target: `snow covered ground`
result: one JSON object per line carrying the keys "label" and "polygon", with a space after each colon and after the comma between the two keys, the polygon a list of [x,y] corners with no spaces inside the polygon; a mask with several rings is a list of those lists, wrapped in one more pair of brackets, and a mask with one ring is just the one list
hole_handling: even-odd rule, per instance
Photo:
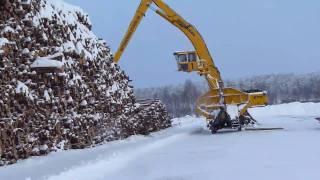
{"label": "snow covered ground", "polygon": [[285,105],[270,106],[265,108],[253,109],[251,112],[264,127],[282,127],[286,130],[276,131],[259,131],[225,132],[212,135],[205,127],[205,120],[191,117],[175,119],[175,127],[147,136],[135,136],[123,141],[113,142],[92,149],[76,150],[54,153],[46,157],[35,157],[18,163],[14,165],[0,168],[0,180],[7,180],[137,180],[216,180],[269,180],[273,179],[290,180],[316,180],[320,179],[319,165],[320,161],[320,145],[318,141],[320,137],[320,124],[313,118],[320,117],[320,104],[307,103],[307,104],[294,103]]}

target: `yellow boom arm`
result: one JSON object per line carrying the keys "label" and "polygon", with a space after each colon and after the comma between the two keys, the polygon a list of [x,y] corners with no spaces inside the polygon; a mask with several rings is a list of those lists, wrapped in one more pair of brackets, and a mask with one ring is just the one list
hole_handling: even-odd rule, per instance
{"label": "yellow boom arm", "polygon": [[208,80],[210,88],[218,88],[218,82],[221,81],[220,71],[215,67],[214,62],[207,47],[205,42],[200,34],[195,27],[187,22],[172,9],[161,0],[142,0],[132,20],[128,30],[121,43],[119,48],[114,57],[114,61],[117,63],[120,59],[123,53],[132,37],[145,14],[149,8],[153,3],[159,7],[155,12],[179,29],[186,35],[193,45],[196,51],[198,56],[202,60],[202,65],[198,67],[198,70],[201,75],[210,75],[206,78],[211,78]]}
{"label": "yellow boom arm", "polygon": [[197,112],[209,119],[214,119],[212,111],[231,104],[239,106],[239,116],[244,114],[248,108],[256,106],[264,106],[267,102],[267,97],[265,93],[247,93],[231,88],[224,88],[223,82],[219,71],[215,64],[203,38],[196,28],[188,22],[161,0],[142,0],[122,41],[119,48],[114,57],[114,60],[117,64],[123,53],[145,14],[150,7],[154,4],[159,8],[154,10],[155,12],[183,32],[193,45],[195,51],[181,52],[176,52],[175,54],[178,62],[179,70],[187,72],[191,72],[195,71],[206,78],[207,81],[210,88],[210,91],[200,98],[197,103]]}

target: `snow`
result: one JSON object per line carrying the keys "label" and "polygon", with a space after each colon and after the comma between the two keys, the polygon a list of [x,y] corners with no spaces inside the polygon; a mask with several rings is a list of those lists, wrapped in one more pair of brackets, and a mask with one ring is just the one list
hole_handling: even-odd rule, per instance
{"label": "snow", "polygon": [[0,38],[0,46],[2,46],[10,42],[9,41],[9,40],[5,38]]}
{"label": "snow", "polygon": [[[84,55],[86,59],[90,60],[94,60],[99,56],[99,52],[105,48],[98,45],[100,41],[96,36],[90,29],[88,26],[91,26],[91,22],[87,14],[80,8],[76,6],[69,4],[62,0],[47,0],[46,3],[43,1],[41,2],[42,4],[39,14],[33,20],[33,22],[37,27],[40,23],[42,18],[45,18],[51,20],[56,16],[58,21],[58,24],[65,25],[67,24],[71,26],[77,27],[71,31],[69,28],[67,33],[71,34],[70,41],[64,42],[61,47],[65,52],[71,52],[75,51],[78,55]],[[84,18],[88,24],[80,23],[80,19],[79,15],[83,15],[82,18]]]}
{"label": "snow", "polygon": [[67,101],[68,103],[72,103],[73,102],[73,98],[70,96]]}
{"label": "snow", "polygon": [[10,33],[14,33],[15,31],[12,27],[8,26],[6,26],[2,31],[2,33],[5,33],[9,32]]}
{"label": "snow", "polygon": [[319,116],[320,118],[320,108],[319,103],[305,103],[293,102],[295,103],[284,104],[272,106],[269,106],[265,108],[255,108],[250,111],[258,116],[264,116],[266,113],[270,116]]}
{"label": "snow", "polygon": [[22,4],[26,4],[27,5],[31,3],[31,0],[22,0],[21,3]]}
{"label": "snow", "polygon": [[230,105],[228,106],[227,107],[227,111],[230,116],[231,119],[236,119],[238,117],[239,111],[239,110],[238,106],[234,105]]}
{"label": "snow", "polygon": [[33,148],[32,152],[37,153],[40,151],[39,148]]}
{"label": "snow", "polygon": [[48,91],[46,89],[44,92],[44,97],[46,101],[50,101],[51,99]]}
{"label": "snow", "polygon": [[84,107],[88,105],[87,101],[85,100],[83,100],[80,105],[80,106]]}
{"label": "snow", "polygon": [[25,40],[25,42],[31,42],[32,41],[31,37],[27,37]]}
{"label": "snow", "polygon": [[55,60],[50,59],[47,57],[40,57],[42,58],[37,58],[31,65],[30,67],[33,68],[53,67],[58,68],[62,68],[64,64],[63,62]]}
{"label": "snow", "polygon": [[18,93],[23,93],[27,95],[29,94],[29,89],[26,85],[26,84],[20,81],[17,82],[16,93],[20,94]]}
{"label": "snow", "polygon": [[122,141],[111,142],[95,148],[82,150],[62,151],[43,157],[35,157],[10,166],[0,167],[0,179],[35,180],[105,180],[109,179],[116,180],[196,180],[200,179],[209,180],[213,179],[218,180],[262,180],[279,179],[302,180],[316,180],[320,178],[318,169],[320,146],[317,141],[320,137],[320,124],[313,118],[320,117],[320,104],[310,103],[293,103],[259,108],[251,110],[252,115],[260,122],[262,126],[282,127],[286,130],[278,131],[261,131],[257,132],[249,131],[236,132],[226,131],[213,135],[207,130],[205,120],[201,118],[189,117],[174,119],[174,127],[148,136],[134,136]]}
{"label": "snow", "polygon": [[30,52],[28,48],[24,48],[26,49],[23,49],[22,54],[29,54]]}
{"label": "snow", "polygon": [[46,145],[41,145],[39,149],[41,150],[39,151],[47,151],[48,150],[48,146]]}

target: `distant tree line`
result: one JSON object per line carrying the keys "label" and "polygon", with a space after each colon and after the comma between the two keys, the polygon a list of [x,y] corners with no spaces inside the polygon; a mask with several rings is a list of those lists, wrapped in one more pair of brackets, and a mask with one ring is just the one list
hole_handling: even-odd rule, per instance
{"label": "distant tree line", "polygon": [[[320,102],[320,73],[312,73],[301,75],[289,74],[276,74],[257,76],[249,78],[245,78],[236,80],[229,80],[225,81],[225,87],[235,87],[242,90],[259,89],[267,92],[268,94],[270,104],[276,104],[293,102],[297,101],[304,102]],[[191,80],[187,80],[183,85],[169,86],[141,89],[134,90],[138,99],[159,98],[166,106],[171,117],[179,117],[187,115],[195,114],[195,106],[197,98],[209,90],[205,82],[192,82]]]}
{"label": "distant tree line", "polygon": [[257,76],[250,78],[242,79],[235,81],[226,81],[227,86],[237,87],[244,90],[249,89],[259,89],[267,91],[269,98],[269,104],[276,104],[292,102],[298,101],[303,102],[320,102],[320,73],[311,73],[309,74],[300,75],[290,74],[281,74],[275,75],[277,74],[269,75]]}

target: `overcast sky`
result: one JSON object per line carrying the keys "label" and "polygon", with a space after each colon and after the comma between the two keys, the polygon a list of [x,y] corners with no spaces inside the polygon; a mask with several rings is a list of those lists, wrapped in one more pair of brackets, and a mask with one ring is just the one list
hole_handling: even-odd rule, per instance
{"label": "overcast sky", "polygon": [[[164,0],[188,21],[196,26],[204,38],[224,79],[232,79],[255,75],[275,73],[304,73],[320,71],[320,0],[213,0]],[[153,11],[149,11],[138,29],[121,60],[121,66],[131,78],[135,87],[146,87],[180,83],[187,79],[201,80],[196,74],[191,75],[176,71],[177,67],[172,53],[177,50],[190,50],[193,48],[184,35],[158,16]],[[100,37],[104,38],[115,52],[141,0],[66,0],[71,3],[79,6],[89,13],[94,26],[94,32]]]}

